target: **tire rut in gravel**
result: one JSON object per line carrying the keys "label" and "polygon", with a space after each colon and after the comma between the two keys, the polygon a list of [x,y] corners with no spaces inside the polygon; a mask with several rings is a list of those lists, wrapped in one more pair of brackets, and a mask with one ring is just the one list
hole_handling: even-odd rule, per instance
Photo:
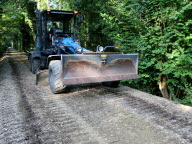
{"label": "tire rut in gravel", "polygon": [[39,126],[37,125],[35,125],[35,121],[38,119],[32,109],[32,108],[27,99],[27,96],[25,95],[23,85],[21,81],[21,77],[22,77],[19,73],[18,67],[16,63],[15,65],[15,60],[12,60],[15,58],[9,58],[9,63],[11,67],[11,73],[14,79],[16,87],[17,87],[18,91],[17,91],[20,95],[20,108],[21,106],[24,114],[25,125],[25,129],[28,130],[27,134],[26,139],[28,139],[33,143],[39,143],[41,142],[39,138],[38,137],[38,133],[41,133],[41,130]]}
{"label": "tire rut in gravel", "polygon": [[[183,119],[173,112],[173,113],[167,111],[160,107],[142,99],[134,96],[129,92],[120,90],[120,88],[112,89],[100,86],[96,86],[83,88],[77,87],[67,94],[53,95],[49,89],[49,85],[45,87],[41,86],[35,86],[33,79],[34,75],[29,73],[27,61],[27,57],[16,54],[15,57],[10,54],[9,63],[12,68],[11,72],[15,81],[15,85],[20,102],[21,112],[23,115],[23,119],[20,118],[8,127],[12,131],[10,135],[5,128],[3,133],[0,129],[0,134],[3,134],[4,139],[2,142],[12,143],[18,137],[18,143],[64,143],[68,144],[85,143],[97,144],[98,143],[104,144],[111,143],[150,143],[162,144],[173,143],[183,143],[183,138],[191,144],[190,127],[191,122],[187,119]],[[9,125],[8,118],[0,117],[4,122],[0,127],[1,128],[6,125]],[[17,131],[23,131],[24,136],[18,136]],[[9,108],[3,116],[13,110],[10,105]],[[7,107],[9,103],[8,99],[3,107]],[[164,127],[162,130],[156,126]],[[171,131],[175,134],[171,135],[169,131]],[[12,141],[7,139],[13,137]],[[14,99],[9,99],[13,103]],[[164,129],[168,130],[167,134]],[[2,101],[4,97],[0,97]],[[0,109],[4,109],[1,105]],[[175,136],[176,133],[179,137]]]}
{"label": "tire rut in gravel", "polygon": [[[177,116],[175,113],[170,113],[161,107],[148,102],[138,97],[135,97],[130,94],[128,97],[124,95],[128,95],[126,93],[114,91],[112,89],[112,93],[110,94],[115,94],[116,96],[117,101],[120,100],[122,105],[123,104],[126,107],[131,107],[131,108],[136,110],[138,114],[142,114],[149,115],[152,120],[158,125],[172,131],[173,132],[181,136],[182,138],[188,140],[191,144],[192,142],[192,122],[190,121],[186,118]],[[110,89],[107,91],[110,92]],[[123,97],[123,102],[122,100]]]}
{"label": "tire rut in gravel", "polygon": [[[26,74],[30,75],[27,70],[28,65],[27,65],[26,61],[26,57],[25,60],[21,62],[21,58],[9,58],[9,62],[12,68],[12,74],[14,78],[15,84],[17,88],[17,93],[19,93],[20,97],[20,106],[22,107],[24,118],[24,129],[26,133],[26,137],[27,143],[69,143],[69,144],[73,141],[69,138],[64,138],[59,128],[55,125],[53,120],[50,120],[51,114],[47,107],[49,107],[46,102],[44,102],[41,98],[41,94],[36,88],[35,83],[33,83],[33,79]],[[46,115],[43,118],[42,115]]]}
{"label": "tire rut in gravel", "polygon": [[[27,143],[28,139],[26,135],[26,129],[23,124],[23,114],[19,103],[20,95],[18,95],[16,91],[17,87],[15,85],[14,79],[12,75],[12,71],[8,61],[9,60],[9,56],[7,55],[6,54],[3,60],[4,61],[0,61],[0,67],[1,65],[0,72],[0,92],[1,90],[0,97],[0,142],[1,144],[12,143]],[[11,52],[8,53],[11,55]]]}
{"label": "tire rut in gravel", "polygon": [[52,114],[47,118],[51,119],[53,125],[56,125],[60,131],[63,135],[64,136],[63,141],[65,143],[69,141],[65,141],[65,137],[66,139],[67,140],[73,140],[69,142],[72,143],[77,143],[82,144],[86,143],[97,144],[97,143],[104,144],[109,143],[107,142],[101,138],[103,136],[101,136],[88,124],[76,113],[59,98],[56,95],[53,101],[53,97],[47,96],[49,97],[44,97],[44,101],[51,103],[51,106],[47,107],[47,110]]}
{"label": "tire rut in gravel", "polygon": [[[166,131],[171,135],[170,138],[165,138],[170,142],[174,143],[175,139],[174,137],[179,137],[177,138],[182,139],[180,143],[191,143],[189,130],[188,127],[184,127],[184,133],[182,133],[183,123],[190,127],[190,121],[186,121],[181,119],[176,114],[168,112],[167,110],[152,103],[146,101],[141,98],[136,97],[128,93],[124,93],[124,91],[120,91],[120,89],[113,89],[96,85],[92,85],[92,87],[86,85],[85,87],[76,87],[74,86],[72,91],[68,94],[56,95],[56,97],[66,105],[71,107],[72,111],[80,115],[79,117],[83,118],[89,125],[89,127],[95,128],[101,122],[105,121],[106,119],[110,121],[107,117],[111,117],[113,119],[113,115],[118,115],[117,110],[109,107],[108,102],[105,101],[112,101],[109,99],[113,99],[113,103],[112,107],[116,108],[116,106],[121,105],[123,109],[126,109],[128,113],[126,114],[129,115],[131,111],[135,111],[139,117],[145,115],[144,120],[149,120],[149,123],[153,122],[156,123],[157,127]],[[99,102],[102,98],[104,100],[98,103],[106,103],[105,106],[100,108],[101,110],[98,114],[97,112],[99,108],[96,108],[97,98]],[[179,122],[178,127],[172,123],[171,119],[174,119],[174,121]],[[99,133],[103,139],[109,138],[102,135],[108,135],[104,134],[100,131]],[[119,140],[114,140],[114,144],[119,142],[121,143],[123,142]],[[86,103],[91,106],[83,106]],[[150,120],[146,117],[150,115]],[[99,115],[98,118],[94,116]],[[91,108],[95,107],[95,110]],[[79,110],[80,107],[83,110]],[[112,143],[112,141],[106,143]],[[78,93],[78,96],[75,94]],[[107,125],[103,125],[103,127],[105,126]],[[174,139],[173,141],[170,139]],[[88,115],[93,114],[95,115]],[[85,110],[88,109],[88,111]],[[102,127],[99,128],[102,129]],[[179,128],[179,130],[176,129]],[[166,120],[166,125],[165,123]]]}
{"label": "tire rut in gravel", "polygon": [[[56,95],[52,94],[49,90],[47,94],[43,92],[42,93],[42,89],[37,89],[33,82],[32,78],[27,76],[28,71],[26,70],[28,66],[26,62],[22,62],[19,58],[10,58],[10,65],[12,66],[14,78],[16,82],[15,82],[21,96],[20,104],[22,105],[25,112],[25,121],[26,129],[30,130],[28,134],[28,139],[33,143],[64,143],[68,144],[75,143],[101,143],[105,144],[106,143],[101,141],[104,141],[98,138],[94,138],[89,134],[93,132],[88,129],[87,126],[82,126],[82,123],[77,122],[77,118],[76,114],[70,111],[70,107],[65,106],[65,103],[59,104],[58,106],[59,101],[54,98]],[[31,76],[34,77],[34,75]]]}

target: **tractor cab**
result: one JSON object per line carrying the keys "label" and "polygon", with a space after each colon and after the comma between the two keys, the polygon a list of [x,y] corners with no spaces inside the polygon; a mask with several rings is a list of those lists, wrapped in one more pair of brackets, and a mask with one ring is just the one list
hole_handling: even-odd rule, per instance
{"label": "tractor cab", "polygon": [[76,28],[77,24],[76,18],[78,13],[78,11],[70,11],[52,10],[45,10],[41,12],[40,12],[38,17],[39,17],[37,24],[37,29],[38,33],[37,38],[39,39],[40,43],[37,42],[37,46],[40,51],[43,51],[49,49],[54,49],[56,52],[56,54],[73,54],[80,53],[84,49],[78,44],[77,32]]}

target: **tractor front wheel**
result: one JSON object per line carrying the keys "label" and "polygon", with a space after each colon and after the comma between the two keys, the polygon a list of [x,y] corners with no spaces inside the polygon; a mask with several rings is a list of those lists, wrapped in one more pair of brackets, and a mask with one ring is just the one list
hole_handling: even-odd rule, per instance
{"label": "tractor front wheel", "polygon": [[66,85],[63,85],[61,73],[61,61],[59,60],[52,60],[49,64],[49,82],[51,91],[55,94],[57,94],[63,92],[65,89],[66,91]]}

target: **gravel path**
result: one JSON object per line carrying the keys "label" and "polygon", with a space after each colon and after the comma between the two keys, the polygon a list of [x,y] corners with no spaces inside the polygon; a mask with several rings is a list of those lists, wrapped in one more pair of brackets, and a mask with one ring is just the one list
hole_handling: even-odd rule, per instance
{"label": "gravel path", "polygon": [[47,72],[40,74],[38,85],[35,85],[35,76],[29,71],[27,57],[24,53],[20,53],[12,50],[8,52],[0,61],[0,144],[11,144],[9,143],[22,144],[35,143],[39,144],[43,143],[48,144],[56,143],[61,144],[142,144],[188,144],[192,143],[192,108],[175,103],[159,97],[153,96],[137,90],[121,86],[115,89],[104,87],[100,84],[90,84],[74,86],[71,86],[69,92],[55,95],[50,92],[47,76],[48,76]]}

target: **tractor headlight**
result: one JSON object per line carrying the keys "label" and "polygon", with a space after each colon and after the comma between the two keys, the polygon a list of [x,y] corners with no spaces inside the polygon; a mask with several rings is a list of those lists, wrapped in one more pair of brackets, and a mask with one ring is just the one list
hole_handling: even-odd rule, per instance
{"label": "tractor headlight", "polygon": [[99,52],[103,52],[104,51],[104,47],[100,46],[98,48]]}
{"label": "tractor headlight", "polygon": [[65,46],[63,45],[58,45],[62,48]]}

